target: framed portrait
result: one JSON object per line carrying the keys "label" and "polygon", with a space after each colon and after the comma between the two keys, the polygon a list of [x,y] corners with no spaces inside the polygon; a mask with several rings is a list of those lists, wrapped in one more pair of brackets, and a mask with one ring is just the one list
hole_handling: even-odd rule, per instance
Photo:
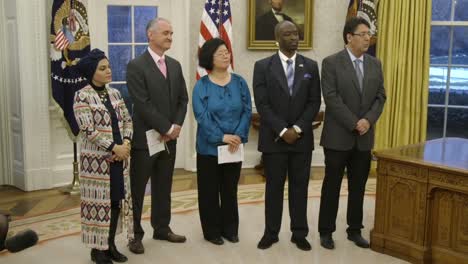
{"label": "framed portrait", "polygon": [[313,4],[313,0],[248,0],[248,49],[257,49],[262,50],[277,49],[274,33],[275,26],[282,20],[287,20],[292,22],[298,26],[300,40],[299,43],[299,49],[312,49],[312,28],[313,14],[312,10]]}

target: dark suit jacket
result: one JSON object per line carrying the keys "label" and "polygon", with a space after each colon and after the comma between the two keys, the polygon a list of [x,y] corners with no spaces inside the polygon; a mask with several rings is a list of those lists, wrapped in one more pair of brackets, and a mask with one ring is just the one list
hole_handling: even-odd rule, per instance
{"label": "dark suit jacket", "polygon": [[[313,142],[312,123],[320,107],[321,102],[320,89],[320,81],[318,69],[316,62],[297,53],[296,57],[293,96],[289,96],[289,91],[285,74],[279,55],[277,53],[270,57],[257,61],[254,66],[253,87],[256,107],[260,117],[260,126],[259,133],[258,150],[262,152],[283,152],[287,151],[302,152],[310,151],[313,147]],[[281,131],[285,128],[291,127],[294,125],[299,126],[303,132],[302,137],[294,144],[290,145],[278,138]]]}
{"label": "dark suit jacket", "polygon": [[[360,150],[372,150],[374,143],[374,126],[381,114],[386,100],[381,63],[378,59],[367,54],[364,54],[364,69],[363,90],[361,94],[355,70],[348,51],[345,49],[324,59],[322,65],[322,83],[323,97],[326,105],[324,125],[321,137],[321,145],[326,148],[337,150],[350,150],[355,146]],[[357,123],[360,118],[365,118],[370,122],[371,126],[368,132],[360,137],[355,128]]]}
{"label": "dark suit jacket", "polygon": [[[271,10],[270,10],[256,19],[255,38],[257,40],[275,40],[274,28],[278,23],[278,21]],[[294,23],[292,20],[292,18],[284,14],[283,15],[284,20],[290,21]]]}
{"label": "dark suit jacket", "polygon": [[[127,67],[127,84],[130,95],[134,105],[134,112],[133,119],[134,131],[132,143],[133,147],[137,149],[147,149],[146,130],[154,129],[161,134],[167,133],[172,124],[182,125],[184,121],[187,109],[188,98],[185,81],[183,75],[180,63],[176,60],[166,55],[165,57],[168,79],[166,80],[147,50],[140,56],[130,61]],[[175,144],[175,141],[169,141],[168,144]]]}

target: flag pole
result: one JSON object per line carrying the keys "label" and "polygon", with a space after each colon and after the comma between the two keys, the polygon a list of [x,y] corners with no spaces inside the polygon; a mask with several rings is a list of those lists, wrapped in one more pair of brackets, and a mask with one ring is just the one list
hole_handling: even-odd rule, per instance
{"label": "flag pole", "polygon": [[78,168],[77,149],[77,143],[73,141],[73,150],[74,154],[73,165],[73,179],[71,184],[65,187],[61,190],[64,194],[65,193],[72,195],[75,195],[80,194],[80,185]]}

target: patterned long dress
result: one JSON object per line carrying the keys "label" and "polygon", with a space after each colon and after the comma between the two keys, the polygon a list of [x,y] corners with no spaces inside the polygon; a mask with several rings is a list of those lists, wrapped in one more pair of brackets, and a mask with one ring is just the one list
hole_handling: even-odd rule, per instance
{"label": "patterned long dress", "polygon": [[[81,210],[82,240],[88,247],[103,250],[108,249],[108,242],[111,208],[110,163],[109,158],[113,155],[109,149],[114,141],[112,131],[111,116],[105,105],[101,101],[99,96],[92,86],[88,85],[76,92],[73,106],[75,117],[79,126],[81,138],[80,157],[80,176]],[[119,218],[119,226],[118,230],[122,230],[122,223],[127,232],[127,239],[133,239],[133,215],[129,174],[130,162],[129,159],[123,161],[124,193],[124,199],[122,203],[122,208]],[[118,90],[106,87],[109,98],[117,116],[119,129],[122,139],[126,137],[132,138],[133,130],[131,117]]]}

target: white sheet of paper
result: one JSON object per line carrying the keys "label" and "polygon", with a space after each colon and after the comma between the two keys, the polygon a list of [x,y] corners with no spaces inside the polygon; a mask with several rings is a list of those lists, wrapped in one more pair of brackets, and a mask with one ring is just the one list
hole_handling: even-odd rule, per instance
{"label": "white sheet of paper", "polygon": [[156,130],[152,129],[147,131],[146,132],[147,141],[149,153],[150,157],[151,156],[155,154],[164,150],[165,150],[165,146],[164,142],[159,140],[160,135]]}
{"label": "white sheet of paper", "polygon": [[218,164],[228,163],[239,162],[243,162],[244,160],[244,151],[243,144],[241,144],[236,152],[233,153],[229,152],[229,148],[228,150],[229,145],[226,145],[218,146]]}

